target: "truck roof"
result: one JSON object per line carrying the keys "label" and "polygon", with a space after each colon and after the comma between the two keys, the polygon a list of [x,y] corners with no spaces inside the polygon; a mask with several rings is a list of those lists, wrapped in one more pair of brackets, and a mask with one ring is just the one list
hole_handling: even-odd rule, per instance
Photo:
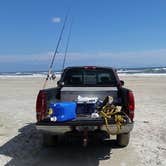
{"label": "truck roof", "polygon": [[68,66],[70,67],[66,67],[64,70],[72,69],[75,68],[88,69],[110,69],[116,71],[116,69],[112,67],[104,66]]}

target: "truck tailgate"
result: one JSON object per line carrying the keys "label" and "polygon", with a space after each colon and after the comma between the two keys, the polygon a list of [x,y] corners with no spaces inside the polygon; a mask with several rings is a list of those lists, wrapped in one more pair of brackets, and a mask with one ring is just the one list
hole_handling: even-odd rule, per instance
{"label": "truck tailgate", "polygon": [[104,100],[106,96],[112,96],[115,101],[118,97],[117,93],[118,91],[117,87],[63,87],[61,90],[61,101],[72,101],[77,100],[78,96],[85,97],[96,97],[102,100]]}

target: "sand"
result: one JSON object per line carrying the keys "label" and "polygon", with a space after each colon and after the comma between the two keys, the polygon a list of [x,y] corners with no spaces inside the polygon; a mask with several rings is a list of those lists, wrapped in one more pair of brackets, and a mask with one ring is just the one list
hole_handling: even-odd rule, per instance
{"label": "sand", "polygon": [[[0,78],[0,165],[41,165],[67,165],[92,166],[103,165],[107,166],[114,165],[119,166],[148,165],[159,165],[166,166],[166,124],[165,126],[166,118],[166,77],[160,76],[146,76],[142,77],[132,76],[120,76],[125,82],[125,86],[133,90],[135,95],[136,100],[135,123],[134,129],[131,133],[131,139],[129,145],[124,148],[119,148],[115,146],[113,142],[105,143],[107,144],[91,145],[84,149],[80,144],[74,145],[61,143],[60,146],[48,148],[42,146],[42,139],[41,134],[37,133],[35,129],[35,103],[37,94],[43,83],[43,78]],[[51,82],[51,86],[56,84],[55,82]]]}

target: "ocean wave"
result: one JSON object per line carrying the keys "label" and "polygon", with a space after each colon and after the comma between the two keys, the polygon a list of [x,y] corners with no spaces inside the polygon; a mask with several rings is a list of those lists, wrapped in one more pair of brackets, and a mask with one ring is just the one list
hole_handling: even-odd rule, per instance
{"label": "ocean wave", "polygon": [[[165,76],[166,74],[166,67],[156,67],[154,68],[121,68],[117,69],[117,71],[118,75],[123,76]],[[46,78],[48,72],[44,71],[37,71],[27,72],[23,72],[17,71],[19,72],[0,72],[0,78],[35,78],[33,77],[40,78]],[[55,73],[56,77],[58,77],[58,79],[61,75],[63,73],[58,71],[56,72]]]}
{"label": "ocean wave", "polygon": [[155,77],[166,76],[166,73],[135,73],[131,74],[127,73],[118,73],[119,76],[131,76],[144,77],[153,77],[154,76]]}
{"label": "ocean wave", "polygon": [[[46,78],[47,74],[47,72],[2,72],[4,73],[0,73],[0,78]],[[61,72],[57,72],[55,73],[56,77],[60,77],[61,76]]]}
{"label": "ocean wave", "polygon": [[128,69],[130,68],[123,69],[119,69],[116,71],[120,74],[122,73],[131,74],[136,74],[140,73],[145,74],[154,74],[152,73],[161,74],[166,73],[166,67],[160,67],[156,68],[134,68],[130,69],[132,68]]}

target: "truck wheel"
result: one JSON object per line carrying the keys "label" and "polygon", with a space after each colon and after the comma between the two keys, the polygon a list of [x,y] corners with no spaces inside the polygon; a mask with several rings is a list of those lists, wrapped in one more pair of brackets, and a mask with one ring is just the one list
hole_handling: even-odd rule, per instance
{"label": "truck wheel", "polygon": [[128,145],[130,137],[130,131],[129,133],[119,134],[117,136],[117,144],[122,147],[126,147]]}
{"label": "truck wheel", "polygon": [[56,135],[47,134],[43,134],[43,145],[46,146],[55,146],[58,142],[58,136]]}
{"label": "truck wheel", "polygon": [[101,141],[99,142],[103,142],[107,139],[111,137],[110,136],[106,131],[102,131],[102,130],[98,133],[97,138]]}

